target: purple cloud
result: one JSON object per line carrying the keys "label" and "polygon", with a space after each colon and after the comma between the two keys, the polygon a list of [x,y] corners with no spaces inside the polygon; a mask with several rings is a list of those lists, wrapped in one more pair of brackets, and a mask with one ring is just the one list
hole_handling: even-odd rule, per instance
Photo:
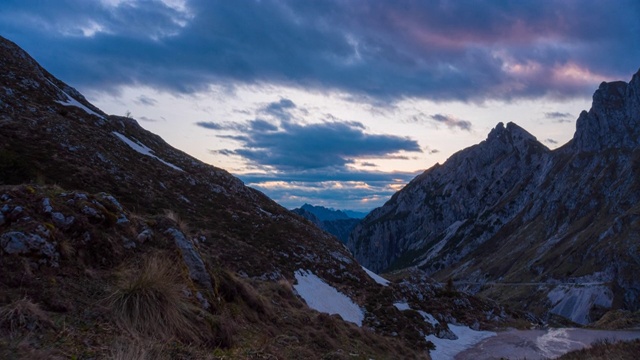
{"label": "purple cloud", "polygon": [[228,86],[263,83],[276,84],[321,91],[335,90],[375,101],[392,101],[408,97],[438,100],[481,101],[491,99],[533,98],[543,96],[566,97],[588,97],[600,81],[627,78],[640,67],[640,48],[636,45],[640,29],[640,3],[633,0],[619,0],[615,5],[595,0],[573,1],[534,1],[500,2],[492,1],[418,2],[409,0],[384,2],[321,0],[312,2],[292,0],[258,1],[189,0],[184,2],[144,1],[122,2],[114,6],[107,2],[72,0],[49,2],[22,0],[6,0],[0,15],[0,32],[24,47],[56,75],[82,89],[117,91],[120,86],[140,84],[167,91],[188,93],[206,89],[213,83]]}

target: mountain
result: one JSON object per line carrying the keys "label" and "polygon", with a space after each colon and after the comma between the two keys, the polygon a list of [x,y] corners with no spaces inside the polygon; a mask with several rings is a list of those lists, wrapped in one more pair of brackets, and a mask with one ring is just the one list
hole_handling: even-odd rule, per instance
{"label": "mountain", "polygon": [[305,203],[301,208],[296,208],[291,211],[305,218],[310,221],[321,229],[333,235],[343,243],[346,243],[350,234],[353,229],[361,220],[357,218],[351,218],[345,211],[329,209],[321,206],[313,206]]}
{"label": "mountain", "polygon": [[361,267],[343,244],[225,171],[203,163],[174,148],[127,117],[108,115],[88,102],[79,92],[50,74],[17,45],[0,36],[0,252],[0,359],[79,359],[128,358],[148,359],[285,358],[429,358],[428,351],[433,345],[426,336],[456,338],[448,324],[484,329],[507,326],[530,326],[538,321],[528,314],[508,310],[496,302],[481,299],[435,282],[418,270],[407,271],[388,281]]}
{"label": "mountain", "polygon": [[355,228],[348,241],[348,246],[363,265],[378,272],[415,267],[442,281],[449,278],[475,292],[544,314],[549,311],[583,324],[596,320],[606,311],[619,308],[633,310],[640,308],[640,281],[636,275],[640,267],[640,71],[627,83],[622,81],[602,83],[594,95],[592,109],[579,115],[573,140],[552,152],[515,123],[498,124],[483,142],[454,154],[442,165],[436,165],[414,179],[381,207],[374,210]]}
{"label": "mountain", "polygon": [[329,209],[322,206],[315,206],[308,204],[304,204],[300,209],[308,212],[314,215],[318,220],[323,221],[342,220],[350,218],[346,213],[340,210]]}
{"label": "mountain", "polygon": [[358,219],[363,219],[369,213],[365,212],[362,212],[350,210],[340,210],[344,213],[349,217],[351,218]]}

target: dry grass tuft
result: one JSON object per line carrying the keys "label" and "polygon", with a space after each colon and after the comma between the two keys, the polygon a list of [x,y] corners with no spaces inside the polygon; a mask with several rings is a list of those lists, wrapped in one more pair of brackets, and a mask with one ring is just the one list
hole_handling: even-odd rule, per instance
{"label": "dry grass tuft", "polygon": [[636,340],[619,342],[613,342],[603,339],[595,343],[589,348],[574,351],[557,358],[563,360],[599,360],[603,359],[612,360],[637,360],[640,353],[640,340]]}
{"label": "dry grass tuft", "polygon": [[114,360],[165,360],[170,358],[165,354],[163,354],[163,350],[161,346],[154,345],[153,343],[129,339],[116,342],[109,350],[110,354],[109,359]]}
{"label": "dry grass tuft", "polygon": [[27,298],[22,298],[0,307],[0,328],[8,330],[11,337],[23,330],[33,331],[52,326],[52,322],[47,315],[38,305]]}
{"label": "dry grass tuft", "polygon": [[125,270],[116,289],[107,299],[107,304],[114,316],[116,321],[123,329],[131,334],[166,340],[177,337],[192,342],[197,342],[199,338],[198,332],[197,309],[189,303],[182,293],[182,287],[177,274],[168,260],[153,256],[146,260],[141,268]]}
{"label": "dry grass tuft", "polygon": [[227,271],[221,271],[216,278],[217,286],[217,292],[227,303],[236,302],[240,300],[246,304],[250,309],[261,315],[269,315],[272,313],[271,308],[268,303],[260,293],[252,286],[236,276],[232,273]]}
{"label": "dry grass tuft", "polygon": [[172,210],[165,210],[165,217],[175,223],[179,229],[184,235],[188,234],[190,229],[188,224],[181,217],[178,213]]}
{"label": "dry grass tuft", "polygon": [[72,259],[76,253],[76,250],[72,243],[68,238],[65,237],[60,240],[58,245],[60,253],[64,259]]}

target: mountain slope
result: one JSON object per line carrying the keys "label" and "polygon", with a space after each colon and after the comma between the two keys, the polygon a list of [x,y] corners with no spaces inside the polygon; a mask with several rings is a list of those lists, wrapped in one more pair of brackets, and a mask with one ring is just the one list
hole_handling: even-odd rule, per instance
{"label": "mountain slope", "polygon": [[310,221],[321,229],[337,237],[342,243],[346,243],[350,234],[353,229],[360,221],[360,219],[351,218],[345,212],[338,210],[333,210],[325,208],[321,206],[313,206],[305,203],[301,208],[296,208],[291,211],[305,218]]}
{"label": "mountain slope", "polygon": [[[498,304],[448,290],[422,276],[403,276],[383,286],[364,271],[345,247],[335,239],[221,169],[203,163],[169,146],[159,137],[141,128],[134,119],[104,114],[79,93],[51,75],[16,45],[0,36],[0,250],[0,358],[21,359],[168,358],[172,359],[269,358],[429,358],[426,335],[452,336],[447,324],[453,322],[481,328],[518,324],[528,326],[536,319],[507,311]],[[304,284],[327,291],[320,307]],[[401,301],[411,303],[415,311],[401,311],[392,304]],[[416,311],[427,311],[437,320],[427,323]],[[355,318],[344,312],[345,306],[357,313]]]}
{"label": "mountain slope", "polygon": [[452,278],[484,294],[544,312],[548,310],[581,323],[593,322],[605,309],[618,308],[637,309],[640,305],[640,284],[634,275],[640,267],[638,243],[640,239],[640,147],[640,72],[628,84],[624,82],[603,83],[594,94],[592,110],[580,114],[574,139],[558,150],[550,151],[524,130],[512,123],[497,126],[482,143],[456,153],[442,165],[436,165],[416,178],[381,207],[375,210],[354,229],[348,244],[360,263],[376,271],[417,266],[438,279]]}

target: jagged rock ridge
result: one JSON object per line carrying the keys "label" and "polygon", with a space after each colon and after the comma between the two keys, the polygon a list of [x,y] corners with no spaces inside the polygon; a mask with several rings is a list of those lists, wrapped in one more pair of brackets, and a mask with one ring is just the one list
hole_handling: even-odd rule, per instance
{"label": "jagged rock ridge", "polygon": [[[347,245],[363,265],[377,272],[416,266],[439,279],[453,278],[485,294],[542,310],[550,310],[581,323],[593,321],[605,310],[611,308],[639,309],[640,305],[640,282],[634,274],[640,269],[640,191],[640,73],[636,73],[628,84],[624,82],[603,83],[595,93],[591,110],[580,113],[573,140],[552,152],[516,124],[498,124],[485,141],[455,154],[442,165],[437,165],[418,176],[380,208],[376,209],[355,228]],[[491,286],[492,282],[515,283],[511,286]],[[573,284],[588,284],[586,291]]]}

